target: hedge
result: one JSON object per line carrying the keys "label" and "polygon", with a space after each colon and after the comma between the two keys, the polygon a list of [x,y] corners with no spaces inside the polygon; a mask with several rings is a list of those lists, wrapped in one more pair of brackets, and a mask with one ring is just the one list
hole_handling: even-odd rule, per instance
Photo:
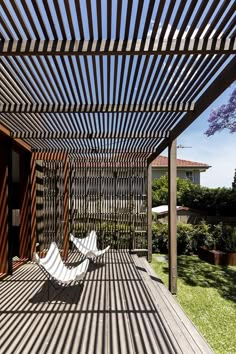
{"label": "hedge", "polygon": [[[187,224],[181,223],[177,224],[177,254],[192,254],[198,252],[199,247],[206,246],[210,249],[217,249],[222,251],[231,252],[236,252],[236,227],[225,225],[221,223],[214,225],[207,224],[204,222],[198,225]],[[159,223],[153,223],[152,228],[153,248],[153,252],[168,253],[168,225]]]}

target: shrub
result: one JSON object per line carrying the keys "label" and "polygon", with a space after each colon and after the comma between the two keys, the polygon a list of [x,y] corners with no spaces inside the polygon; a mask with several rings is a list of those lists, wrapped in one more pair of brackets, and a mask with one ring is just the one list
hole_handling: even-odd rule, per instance
{"label": "shrub", "polygon": [[153,247],[153,252],[167,253],[168,251],[168,225],[166,224],[157,223],[153,223],[152,229]]}
{"label": "shrub", "polygon": [[221,223],[222,229],[222,231],[220,237],[216,238],[216,248],[226,252],[236,252],[236,227],[235,227],[228,225],[222,225]]}
{"label": "shrub", "polygon": [[[177,250],[178,254],[189,254],[193,252],[194,251],[193,242],[193,229],[194,229],[193,225],[181,223],[177,225]],[[153,223],[152,229],[153,247],[153,252],[168,253],[168,226],[167,224],[157,223]]]}
{"label": "shrub", "polygon": [[[177,178],[177,205],[183,205],[187,207],[203,211],[209,215],[224,216],[235,216],[236,202],[236,189],[230,188],[209,188],[198,185],[193,183],[186,179]],[[166,174],[160,178],[153,181],[152,192],[152,205],[155,206],[166,204],[168,203],[168,178]]]}
{"label": "shrub", "polygon": [[194,227],[192,224],[188,224],[180,223],[177,226],[177,253],[180,254],[189,254],[193,253],[194,249],[193,240],[193,233]]}
{"label": "shrub", "polygon": [[205,223],[207,222],[203,221],[199,224],[194,226],[193,231],[193,251],[195,252],[199,251],[198,250],[201,246],[205,246],[208,248],[213,248],[214,246],[214,238],[211,231],[211,225]]}

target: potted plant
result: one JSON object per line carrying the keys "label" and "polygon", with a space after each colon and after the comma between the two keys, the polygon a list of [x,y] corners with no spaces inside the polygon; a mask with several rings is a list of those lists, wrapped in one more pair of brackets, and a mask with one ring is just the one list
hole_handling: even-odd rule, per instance
{"label": "potted plant", "polygon": [[232,265],[236,265],[236,227],[225,225],[219,223],[218,225],[214,225],[212,229],[211,238],[207,238],[205,244],[199,247],[199,258],[212,264],[219,265],[225,265],[223,266]]}

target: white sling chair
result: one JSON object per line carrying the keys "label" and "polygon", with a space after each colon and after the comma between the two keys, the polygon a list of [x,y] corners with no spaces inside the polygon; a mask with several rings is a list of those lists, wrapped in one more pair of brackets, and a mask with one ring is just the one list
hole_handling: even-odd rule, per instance
{"label": "white sling chair", "polygon": [[[85,259],[82,263],[77,266],[73,268],[69,268],[65,266],[61,258],[59,250],[55,242],[52,242],[46,256],[44,258],[40,258],[35,252],[35,261],[47,274],[50,280],[52,279],[61,285],[68,285],[71,283],[82,281],[86,273],[89,264],[89,260]],[[48,299],[49,297],[49,286],[48,288]]]}
{"label": "white sling chair", "polygon": [[86,237],[82,239],[77,238],[72,235],[74,234],[70,234],[70,239],[76,247],[85,257],[90,258],[95,258],[101,256],[107,252],[110,247],[111,246],[109,246],[102,250],[98,250],[97,245],[97,235],[95,231],[91,231],[89,235]]}

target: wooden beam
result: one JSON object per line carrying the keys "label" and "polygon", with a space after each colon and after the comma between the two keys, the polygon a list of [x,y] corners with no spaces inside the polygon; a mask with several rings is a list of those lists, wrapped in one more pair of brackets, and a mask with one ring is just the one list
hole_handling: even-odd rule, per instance
{"label": "wooden beam", "polygon": [[15,143],[29,152],[31,152],[31,146],[24,141],[19,138],[15,138],[17,139],[14,139],[14,143]]}
{"label": "wooden beam", "polygon": [[147,168],[147,233],[148,253],[148,262],[151,262],[152,260],[152,166],[150,163]]}
{"label": "wooden beam", "polygon": [[[18,138],[13,140],[15,141],[14,142],[28,151],[31,151],[31,147],[25,142],[22,140]],[[12,138],[13,136],[11,135],[13,135],[11,131],[3,125],[0,122],[0,132],[7,136]]]}
{"label": "wooden beam", "polygon": [[67,104],[61,104],[57,103],[53,104],[44,104],[22,103],[17,104],[15,103],[8,104],[4,103],[0,106],[0,113],[75,113],[80,112],[80,113],[119,112],[177,112],[194,111],[194,102],[161,102],[150,104],[148,103],[140,104],[88,104],[74,103],[69,105]]}
{"label": "wooden beam", "polygon": [[[86,139],[90,140],[97,139],[101,140],[108,139],[117,139],[123,140],[127,139],[131,140],[140,139],[152,139],[165,138],[169,136],[169,131],[161,131],[155,132],[151,131],[137,132],[124,132],[123,134],[118,132],[93,132],[93,133],[77,131],[69,132],[71,131],[38,131],[34,131],[20,132],[12,132],[11,135],[17,142],[21,139],[39,140],[44,139],[42,140],[71,139]],[[27,147],[26,143],[21,140],[21,144],[25,143]]]}
{"label": "wooden beam", "polygon": [[176,139],[169,144],[168,153],[168,192],[169,190],[168,197],[168,234],[169,256],[169,289],[173,295],[177,293],[177,224],[176,201]]}
{"label": "wooden beam", "polygon": [[9,137],[11,136],[11,133],[9,129],[5,127],[1,124],[0,125],[0,132],[4,134]]}
{"label": "wooden beam", "polygon": [[236,73],[235,69],[236,65],[236,57],[234,57],[224,69],[202,95],[199,99],[195,104],[195,108],[194,112],[190,112],[186,114],[181,120],[170,132],[170,139],[166,139],[161,142],[154,153],[150,155],[148,159],[148,163],[150,163],[165,150],[168,146],[171,140],[174,140],[200,116],[208,107],[212,103],[236,80]]}
{"label": "wooden beam", "polygon": [[103,40],[85,40],[65,39],[61,40],[57,39],[49,40],[48,39],[42,40],[37,39],[21,40],[9,40],[3,39],[0,43],[0,56],[30,56],[34,55],[38,56],[55,55],[74,55],[89,56],[94,55],[98,56],[121,55],[162,55],[193,54],[221,54],[225,53],[232,54],[236,52],[235,42],[235,38],[163,38],[159,38],[153,39],[148,37],[144,39],[128,40],[115,40],[111,39]]}
{"label": "wooden beam", "polygon": [[64,152],[55,149],[54,151],[49,151],[51,150],[45,151],[34,151],[32,155],[33,155],[35,160],[42,160],[49,161],[51,160],[64,161],[67,157],[66,151],[62,151]]}
{"label": "wooden beam", "polygon": [[72,153],[79,154],[95,154],[93,155],[99,154],[97,155],[104,153],[115,154],[119,154],[140,153],[144,153],[149,154],[151,153],[150,149],[142,148],[119,149],[118,147],[117,149],[110,147],[112,148],[79,148],[81,147],[75,148],[59,148],[61,147],[56,148],[52,147],[54,148],[34,148],[33,147],[32,152],[37,153],[50,153],[54,154],[58,153],[60,154],[67,153],[74,154]]}

